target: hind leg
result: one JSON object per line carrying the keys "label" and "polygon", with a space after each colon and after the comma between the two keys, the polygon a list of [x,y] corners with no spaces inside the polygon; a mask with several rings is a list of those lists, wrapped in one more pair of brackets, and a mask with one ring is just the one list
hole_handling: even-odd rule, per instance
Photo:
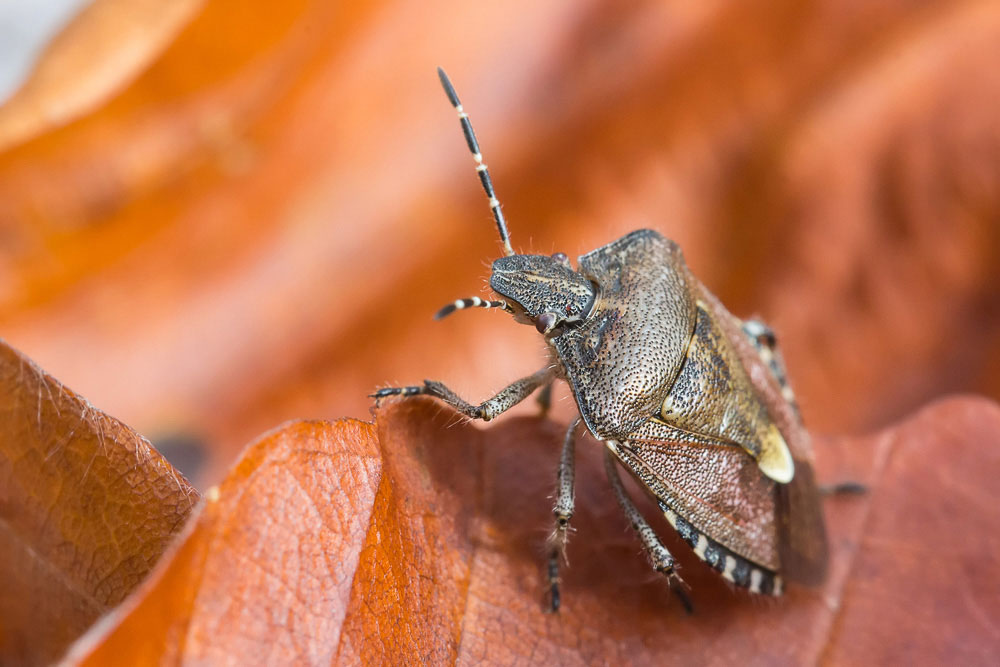
{"label": "hind leg", "polygon": [[[751,318],[743,322],[743,331],[757,350],[762,361],[769,369],[777,381],[783,397],[792,407],[800,422],[803,420],[793,391],[788,380],[786,370],[774,332],[768,325],[759,319]],[[850,480],[837,483],[822,485],[818,488],[823,497],[862,494],[867,492],[867,486]]]}
{"label": "hind leg", "polygon": [[618,502],[640,540],[652,567],[658,572],[666,576],[671,590],[678,598],[689,614],[693,612],[692,604],[683,587],[684,583],[677,573],[675,560],[658,536],[633,503],[626,493],[617,470],[617,460],[610,449],[605,449],[605,466],[607,475]]}
{"label": "hind leg", "polygon": [[771,372],[778,384],[783,398],[791,405],[801,422],[801,414],[793,391],[788,380],[787,373],[774,331],[761,320],[752,318],[744,321],[742,327],[744,332],[757,351],[763,363]]}

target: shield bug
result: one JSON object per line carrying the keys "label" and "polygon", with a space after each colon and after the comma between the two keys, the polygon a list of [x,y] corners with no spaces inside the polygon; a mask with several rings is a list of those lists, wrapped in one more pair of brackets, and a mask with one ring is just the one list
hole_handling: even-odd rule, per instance
{"label": "shield bug", "polygon": [[604,445],[607,476],[618,501],[641,542],[652,566],[666,576],[671,588],[690,611],[674,558],[625,492],[618,472],[623,466],[653,495],[671,525],[698,556],[732,584],[758,594],[780,596],[785,579],[813,585],[823,580],[827,566],[827,542],[808,435],[802,425],[773,334],[761,321],[737,319],[691,274],[676,243],[651,230],[638,230],[580,257],[575,269],[566,255],[522,255],[512,249],[505,220],[469,120],[448,77],[439,69],[439,78],[458,116],[506,253],[493,262],[490,286],[500,298],[489,300],[475,297],[458,300],[437,312],[437,319],[467,308],[497,308],[510,313],[517,322],[534,325],[547,343],[550,359],[543,369],[511,384],[481,404],[469,403],[440,382],[426,380],[422,386],[382,388],[372,395],[377,401],[392,396],[432,395],[472,419],[492,420],[540,389],[546,399],[552,383],[560,379],[569,385],[581,415],[566,430],[559,466],[548,567],[552,610],[560,608],[559,570],[574,509],[574,443],[581,424]]}

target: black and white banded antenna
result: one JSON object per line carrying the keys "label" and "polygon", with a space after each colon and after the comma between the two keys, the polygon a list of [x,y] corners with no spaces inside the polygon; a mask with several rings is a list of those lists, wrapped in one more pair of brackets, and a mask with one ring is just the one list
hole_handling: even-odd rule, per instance
{"label": "black and white banded antenna", "polygon": [[489,300],[478,297],[469,297],[471,298],[459,299],[443,307],[435,314],[434,319],[439,320],[459,310],[470,308],[497,308],[513,314],[513,310],[509,304],[501,300]]}
{"label": "black and white banded antenna", "polygon": [[442,85],[449,100],[457,112],[467,144],[476,162],[476,169],[483,188],[489,199],[489,203],[507,256],[511,256],[515,254],[510,242],[508,228],[492,184],[487,165],[483,162],[483,158],[473,128],[453,86],[443,69],[438,66],[437,71]]}

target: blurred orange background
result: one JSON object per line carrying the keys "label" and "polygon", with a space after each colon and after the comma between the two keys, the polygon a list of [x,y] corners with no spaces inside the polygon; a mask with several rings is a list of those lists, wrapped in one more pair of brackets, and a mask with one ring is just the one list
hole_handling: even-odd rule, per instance
{"label": "blurred orange background", "polygon": [[[207,444],[210,460],[194,478],[200,486],[217,479],[249,439],[289,418],[368,417],[375,387],[437,378],[477,401],[544,363],[538,334],[497,312],[469,312],[435,323],[434,310],[457,297],[485,295],[489,263],[500,252],[495,230],[456,119],[436,80],[435,66],[447,69],[476,128],[518,251],[579,255],[640,227],[652,227],[680,242],[695,273],[738,316],[761,315],[777,330],[808,425],[821,432],[844,433],[872,429],[946,393],[972,391],[1000,398],[1000,8],[995,2],[571,2],[533,3],[369,2],[365,3],[97,0],[52,42],[27,84],[0,109],[0,335],[93,403],[158,442],[190,437]],[[554,416],[567,419],[573,406],[562,388]]]}

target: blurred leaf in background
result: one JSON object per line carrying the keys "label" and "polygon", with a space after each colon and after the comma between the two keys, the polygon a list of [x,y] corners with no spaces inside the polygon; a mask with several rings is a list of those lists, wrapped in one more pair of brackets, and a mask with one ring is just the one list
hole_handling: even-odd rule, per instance
{"label": "blurred leaf in background", "polygon": [[638,227],[654,227],[681,243],[695,272],[738,314],[764,316],[778,331],[809,424],[822,431],[852,431],[879,425],[941,394],[966,390],[1000,397],[1000,120],[994,112],[1000,97],[1000,9],[992,2],[791,2],[463,4],[436,2],[157,3],[97,0],[51,45],[30,81],[0,112],[0,330],[7,339],[68,384],[147,434],[187,433],[212,444],[206,480],[217,479],[243,442],[285,418],[367,414],[372,387],[434,376],[475,398],[536,367],[541,355],[534,333],[492,313],[473,313],[438,324],[429,318],[440,304],[482,291],[488,263],[499,252],[493,228],[455,120],[434,78],[436,65],[447,67],[473,118],[519,251],[583,253]]}

